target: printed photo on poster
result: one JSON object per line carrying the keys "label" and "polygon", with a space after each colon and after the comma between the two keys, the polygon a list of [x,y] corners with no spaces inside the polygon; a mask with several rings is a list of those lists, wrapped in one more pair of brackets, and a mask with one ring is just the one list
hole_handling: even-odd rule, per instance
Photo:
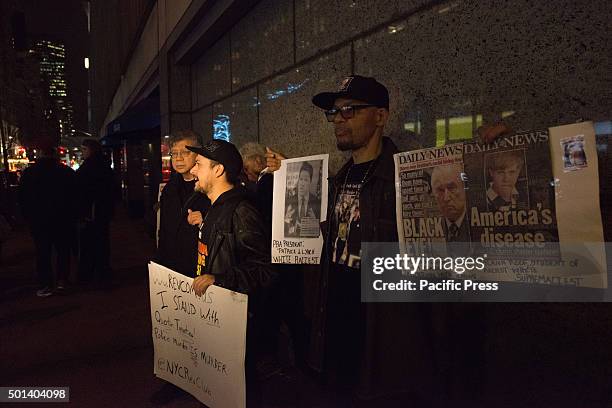
{"label": "printed photo on poster", "polygon": [[466,143],[464,149],[464,160],[466,176],[469,181],[467,192],[468,211],[473,246],[477,254],[488,254],[488,259],[499,261],[495,277],[498,281],[517,281],[525,277],[505,264],[516,259],[528,259],[557,261],[560,255],[555,205],[555,195],[550,152],[549,135],[546,129],[514,133],[504,137],[489,145],[476,142]]}
{"label": "printed photo on poster", "polygon": [[565,138],[560,141],[563,152],[563,168],[564,172],[579,170],[588,166],[585,150],[585,138],[583,134]]}
{"label": "printed photo on poster", "polygon": [[470,236],[469,217],[467,213],[465,181],[465,175],[462,162],[458,162],[450,165],[437,166],[431,170],[431,193],[435,199],[440,215],[444,218],[442,225],[446,242],[450,242],[469,243],[471,240]]}
{"label": "printed photo on poster", "polygon": [[485,155],[484,160],[486,187],[487,211],[500,211],[514,209],[529,209],[529,199],[528,192],[529,190],[526,166],[525,153],[523,149],[496,152]]}
{"label": "printed photo on poster", "polygon": [[400,153],[394,156],[396,168],[396,185],[400,186],[396,193],[396,203],[398,222],[398,233],[403,251],[408,254],[420,254],[424,253],[449,254],[470,250],[470,230],[466,204],[465,175],[463,165],[463,144],[455,144],[437,148],[432,148]]}
{"label": "printed photo on poster", "polygon": [[285,198],[284,236],[292,238],[315,238],[319,236],[321,205],[321,189],[322,183],[321,176],[322,160],[314,160],[290,163],[287,166],[287,172]]}

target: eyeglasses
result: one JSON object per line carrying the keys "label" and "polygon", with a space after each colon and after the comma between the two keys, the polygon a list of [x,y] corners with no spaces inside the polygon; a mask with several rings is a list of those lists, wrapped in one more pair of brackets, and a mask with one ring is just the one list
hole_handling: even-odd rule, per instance
{"label": "eyeglasses", "polygon": [[365,108],[370,107],[374,107],[377,105],[367,104],[361,104],[359,105],[350,105],[344,106],[337,108],[333,108],[324,112],[328,122],[333,122],[337,114],[340,113],[343,119],[350,119],[354,117],[356,110]]}
{"label": "eyeglasses", "polygon": [[193,152],[186,150],[182,150],[184,151],[172,151],[171,150],[170,155],[172,159],[189,157]]}

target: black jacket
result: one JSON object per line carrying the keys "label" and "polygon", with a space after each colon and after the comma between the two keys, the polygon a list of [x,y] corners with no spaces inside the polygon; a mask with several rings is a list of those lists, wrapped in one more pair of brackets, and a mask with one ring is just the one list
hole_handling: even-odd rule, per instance
{"label": "black jacket", "polygon": [[156,259],[159,263],[175,271],[188,276],[194,276],[195,267],[197,260],[197,249],[198,227],[190,225],[187,221],[188,210],[201,211],[204,218],[210,206],[210,201],[204,194],[193,191],[194,182],[185,182],[180,174],[174,173],[162,191],[160,199],[160,226],[158,248]]}
{"label": "black jacket", "polygon": [[[393,155],[399,151],[391,139],[384,137],[382,152],[376,159],[374,171],[364,181],[359,200],[361,219],[361,242],[397,241],[395,197],[394,164]],[[324,352],[326,340],[325,335],[328,277],[331,267],[331,258],[333,242],[330,238],[331,234],[332,223],[329,217],[321,226],[324,239],[324,244],[321,262],[320,292],[318,297],[316,311],[313,317],[313,331],[316,335],[311,339],[311,363],[315,369],[322,371],[324,366]],[[329,194],[327,214],[331,217],[341,188],[347,172],[353,164],[352,157],[329,182]]]}
{"label": "black jacket", "polygon": [[98,222],[106,223],[110,221],[114,213],[114,199],[115,185],[113,172],[107,159],[101,154],[86,159],[76,172],[79,191],[78,197],[81,217]]}
{"label": "black jacket", "polygon": [[272,284],[274,276],[274,272],[271,265],[271,258],[270,241],[267,237],[266,230],[261,216],[255,208],[249,201],[246,191],[242,188],[235,188],[224,193],[213,203],[204,222],[206,231],[208,254],[202,274],[210,274],[215,275],[215,284],[237,292],[245,293],[249,295],[258,294]]}
{"label": "black jacket", "polygon": [[26,169],[21,179],[19,190],[19,199],[22,212],[25,220],[33,228],[48,228],[68,230],[69,226],[76,223],[77,203],[75,197],[77,193],[75,172],[55,159],[51,158],[39,158],[37,162]]}
{"label": "black jacket", "polygon": [[[428,314],[418,305],[410,303],[366,303],[362,316],[365,332],[362,355],[354,357],[361,360],[361,369],[359,377],[359,396],[367,398],[409,390],[414,391],[423,386],[429,386],[432,374],[427,336],[423,335],[427,327]],[[364,182],[360,195],[361,235],[361,242],[398,242],[395,197],[395,176],[393,155],[399,151],[391,139],[384,137],[381,154],[377,158],[373,172]],[[325,350],[329,340],[326,336],[326,327],[329,275],[331,268],[332,243],[330,239],[332,222],[328,219],[322,226],[324,239],[319,290],[313,321],[309,364],[317,371],[325,371]],[[328,215],[332,215],[338,194],[347,172],[353,163],[352,158],[343,166],[334,179],[330,181],[328,207]],[[421,378],[416,382],[415,371]],[[355,339],[346,339],[346,341],[358,341]],[[404,380],[411,377],[411,381]]]}

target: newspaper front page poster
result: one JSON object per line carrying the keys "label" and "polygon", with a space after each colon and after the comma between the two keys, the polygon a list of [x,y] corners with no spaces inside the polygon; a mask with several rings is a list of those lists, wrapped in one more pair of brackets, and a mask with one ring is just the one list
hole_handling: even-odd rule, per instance
{"label": "newspaper front page poster", "polygon": [[328,187],[328,166],[329,154],[282,160],[280,169],[274,173],[274,189],[272,235],[272,263],[293,264],[320,264],[323,241],[320,223],[326,219]]}
{"label": "newspaper front page poster", "polygon": [[409,255],[471,257],[486,255],[486,268],[472,277],[481,280],[599,288],[607,288],[607,276],[599,202],[597,160],[593,127],[589,123],[522,132],[502,137],[491,144],[472,142],[395,154],[397,227],[402,251]]}
{"label": "newspaper front page poster", "polygon": [[447,242],[456,242],[469,243],[469,226],[466,216],[465,193],[462,179],[463,169],[463,144],[454,144],[439,148],[430,148],[395,154],[396,205],[400,243],[403,251],[408,254],[419,255],[423,253],[438,255]]}
{"label": "newspaper front page poster", "polygon": [[[466,143],[464,147],[465,172],[468,181],[467,196],[472,236],[479,253],[486,253],[493,258],[512,258],[517,249],[538,248],[545,246],[539,244],[559,242],[557,227],[553,178],[550,155],[548,130],[544,129],[510,135],[499,139],[492,144]],[[538,256],[557,258],[559,254],[558,245],[546,245],[548,253],[538,250]]]}
{"label": "newspaper front page poster", "polygon": [[246,407],[245,360],[247,312],[248,296],[212,285],[204,295],[198,298],[194,293],[192,287],[193,279],[151,262],[149,266],[149,276],[151,311],[152,333],[154,347],[154,371],[155,375],[187,391],[204,404],[212,408],[242,408]]}

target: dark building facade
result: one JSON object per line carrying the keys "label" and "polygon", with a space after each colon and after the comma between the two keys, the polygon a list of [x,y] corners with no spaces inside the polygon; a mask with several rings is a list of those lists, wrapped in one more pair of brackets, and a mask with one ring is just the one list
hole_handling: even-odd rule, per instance
{"label": "dark building facade", "polygon": [[611,100],[608,92],[611,48],[608,36],[612,6],[607,1],[577,2],[558,0],[542,5],[524,0],[505,2],[396,0],[331,3],[317,0],[289,1],[278,0],[246,1],[111,1],[91,1],[92,21],[94,127],[104,137],[107,125],[156,89],[159,93],[160,138],[175,129],[192,128],[205,138],[224,137],[239,145],[248,141],[259,141],[295,157],[329,151],[331,173],[338,169],[345,157],[336,150],[334,138],[318,110],[310,102],[310,97],[321,90],[334,88],[341,78],[352,73],[375,76],[391,90],[391,117],[388,132],[402,151],[419,146],[427,147],[471,138],[478,126],[503,120],[517,130],[547,127],[591,119],[603,136],[610,127]]}
{"label": "dark building facade", "polygon": [[[143,136],[151,127],[120,135],[126,166],[133,166],[132,188],[141,190],[145,172],[159,173],[164,160],[163,139],[173,130],[192,128],[206,140],[219,136],[239,145],[249,141],[264,143],[292,157],[330,153],[330,175],[336,172],[346,157],[337,151],[332,130],[310,98],[317,93],[336,88],[341,79],[350,74],[374,76],[389,88],[391,95],[389,134],[402,151],[470,139],[480,125],[505,121],[517,130],[544,128],[586,120],[594,121],[598,136],[602,213],[608,238],[612,229],[609,205],[611,169],[608,143],[611,127],[612,98],[610,94],[612,2],[602,0],[583,2],[564,0],[549,1],[403,0],[338,1],[315,0],[209,1],[204,0],[112,1],[91,1],[94,128],[102,138],[122,131],[120,118],[148,98],[159,97],[159,109],[148,116],[159,115],[158,136]],[[604,339],[609,338],[610,330],[590,323],[609,320],[610,313],[604,305],[489,305],[483,317],[487,325],[485,357],[499,374],[515,366],[528,366],[543,355],[567,355],[567,348],[579,347],[556,342],[568,331],[579,332],[583,342],[572,358],[555,359],[545,371],[549,374],[566,370],[565,363],[577,370],[583,357],[603,362],[612,358]],[[582,369],[580,376],[601,385],[606,381],[603,366]],[[533,351],[525,352],[524,343],[536,345]],[[509,380],[507,392],[515,392]],[[150,159],[160,152],[161,160]]]}

